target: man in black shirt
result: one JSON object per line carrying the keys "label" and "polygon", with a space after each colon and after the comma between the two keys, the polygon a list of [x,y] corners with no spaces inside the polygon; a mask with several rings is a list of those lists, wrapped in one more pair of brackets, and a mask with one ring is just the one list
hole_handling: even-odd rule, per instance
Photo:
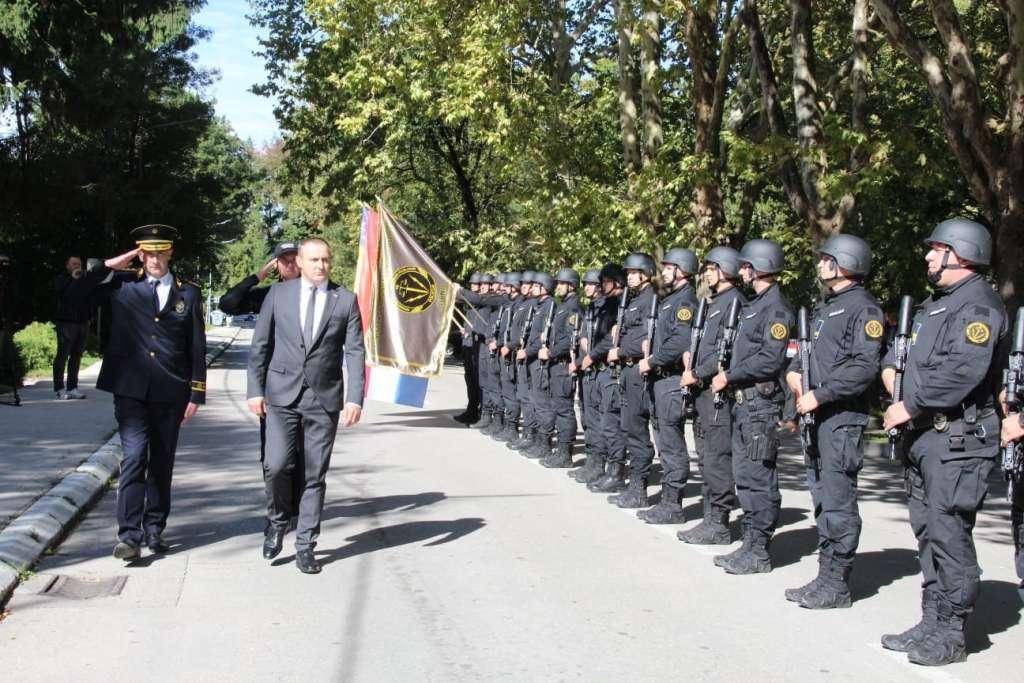
{"label": "man in black shirt", "polygon": [[[57,400],[84,399],[85,395],[78,390],[78,377],[81,359],[84,352],[87,332],[92,309],[91,294],[98,284],[95,278],[85,278],[80,256],[69,256],[65,263],[65,271],[56,276],[54,283],[57,302],[54,318],[58,344],[53,366],[53,386]],[[65,385],[65,368],[68,376]]]}
{"label": "man in black shirt", "polygon": [[263,301],[270,287],[257,287],[276,269],[282,282],[299,277],[299,270],[296,261],[298,246],[293,242],[282,242],[275,247],[274,256],[255,274],[247,277],[232,287],[220,299],[218,306],[227,315],[240,315],[259,312]]}

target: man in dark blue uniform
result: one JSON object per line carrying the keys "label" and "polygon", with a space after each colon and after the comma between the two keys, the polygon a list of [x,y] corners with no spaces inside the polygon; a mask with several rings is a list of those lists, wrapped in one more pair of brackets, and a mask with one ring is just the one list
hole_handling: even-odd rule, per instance
{"label": "man in dark blue uniform", "polygon": [[562,268],[555,276],[556,284],[555,295],[560,298],[545,345],[541,348],[538,354],[547,373],[549,409],[545,416],[547,421],[543,428],[557,435],[555,452],[540,462],[543,466],[551,468],[567,468],[572,466],[572,448],[578,428],[574,405],[577,379],[574,369],[570,371],[570,360],[577,350],[572,347],[578,343],[578,334],[582,311],[576,291],[580,283],[579,273],[570,268]]}
{"label": "man in dark blue uniform", "polygon": [[781,503],[776,466],[778,447],[777,424],[781,416],[784,394],[779,381],[785,366],[789,334],[793,324],[793,312],[780,290],[777,280],[784,268],[784,255],[780,246],[770,240],[756,239],[745,243],[739,257],[741,278],[753,289],[755,295],[741,310],[735,345],[730,366],[713,377],[710,388],[714,392],[725,392],[732,415],[732,447],[733,471],[739,500],[744,512],[742,546],[734,552],[714,557],[715,564],[732,574],[747,574],[772,571],[768,547],[778,521]]}
{"label": "man in dark blue uniform", "polygon": [[[851,605],[849,581],[862,524],[857,502],[858,474],[863,464],[863,434],[869,418],[868,391],[877,376],[884,333],[881,307],[861,283],[869,275],[872,259],[869,245],[857,236],[842,234],[829,238],[818,251],[817,276],[829,291],[808,316],[811,336],[808,367],[803,367],[799,353],[792,361],[785,380],[796,398],[795,412],[814,415],[805,473],[812,497],[818,534],[818,575],[806,585],[784,592],[787,599],[809,609],[845,608]],[[803,374],[807,374],[809,392],[801,394]]]}
{"label": "man in dark blue uniform", "polygon": [[533,293],[536,299],[536,310],[526,340],[526,347],[517,351],[517,358],[527,364],[530,378],[530,393],[536,425],[536,433],[533,445],[521,452],[527,457],[541,459],[551,455],[551,440],[554,428],[547,373],[545,363],[539,356],[541,349],[546,346],[557,303],[553,296],[556,284],[554,278],[545,273],[534,273]]}
{"label": "man in dark blue uniform", "polygon": [[510,346],[517,319],[521,319],[521,315],[524,303],[521,286],[522,274],[518,272],[505,273],[506,288],[508,301],[498,321],[498,336],[496,342],[498,358],[499,378],[503,408],[503,428],[491,434],[494,439],[507,444],[518,440],[518,425],[521,413],[521,407],[517,392],[516,377],[516,368]]}
{"label": "man in dark blue uniform", "polygon": [[730,247],[720,246],[712,248],[704,257],[702,276],[711,293],[711,300],[706,314],[704,331],[692,369],[684,373],[682,383],[696,393],[695,402],[696,417],[693,426],[702,480],[703,520],[694,527],[677,533],[677,538],[690,544],[707,545],[728,545],[731,541],[729,518],[731,510],[737,506],[733,472],[731,438],[732,430],[731,413],[728,409],[716,410],[714,406],[714,394],[707,387],[713,377],[724,368],[719,367],[718,354],[724,331],[724,322],[734,299],[743,303],[747,301],[735,284],[739,276],[739,253]]}
{"label": "man in dark blue uniform", "polygon": [[688,351],[694,315],[697,308],[696,294],[690,279],[699,269],[696,255],[689,249],[678,247],[667,250],[662,260],[661,275],[665,293],[659,302],[653,346],[639,363],[641,373],[647,375],[652,382],[653,408],[656,441],[662,466],[662,488],[659,503],[649,509],[638,510],[637,516],[648,524],[672,524],[685,522],[681,501],[689,475],[689,455],[682,426],[682,399],[680,378],[683,370],[683,355]]}
{"label": "man in dark blue uniform", "polygon": [[[479,384],[478,359],[479,352],[478,347],[479,342],[474,333],[474,327],[469,316],[463,313],[462,342],[463,349],[462,357],[467,397],[467,409],[452,419],[467,425],[477,422],[480,416],[481,389]],[[469,280],[469,293],[474,296],[479,294],[481,273],[473,272]]]}
{"label": "man in dark blue uniform", "polygon": [[[603,469],[604,458],[600,425],[600,386],[597,380],[597,373],[591,361],[585,371],[581,372],[581,412],[584,440],[585,464],[580,468],[571,471],[567,474],[578,482],[585,481],[593,473]],[[579,350],[575,357],[575,364],[570,366],[570,372],[574,374],[579,372],[596,339],[596,328],[597,318],[604,303],[604,296],[601,287],[600,272],[597,268],[585,272],[582,278],[584,293],[588,300],[579,340]]]}
{"label": "man in dark blue uniform", "polygon": [[525,347],[536,310],[537,299],[534,295],[534,281],[537,275],[534,271],[523,271],[521,278],[520,293],[522,302],[514,318],[508,346],[509,350],[508,357],[512,359],[516,380],[516,399],[522,419],[522,435],[518,440],[509,442],[509,448],[518,451],[527,451],[536,444],[538,427],[536,413],[531,391],[531,379],[528,362],[518,353]]}
{"label": "man in dark blue uniform", "polygon": [[122,271],[138,256],[143,265],[141,274],[117,273],[108,286],[112,317],[111,336],[96,387],[114,394],[114,406],[123,452],[117,499],[118,539],[113,556],[128,561],[138,559],[143,543],[154,553],[163,553],[169,548],[162,538],[171,506],[171,480],[180,425],[192,417],[205,401],[206,379],[206,342],[200,288],[175,278],[169,269],[176,229],[165,225],[145,225],[131,231],[138,248],[108,260],[90,274],[102,280],[111,270]]}
{"label": "man in dark blue uniform", "polygon": [[609,362],[617,362],[622,366],[619,384],[621,395],[621,429],[625,434],[629,463],[629,485],[622,493],[608,497],[609,502],[619,507],[633,509],[647,506],[647,481],[654,453],[649,431],[652,403],[647,379],[641,372],[639,364],[648,354],[649,342],[647,330],[653,306],[657,306],[657,297],[652,281],[655,271],[655,261],[646,253],[635,252],[628,255],[623,264],[629,288],[633,293],[622,319],[622,328],[617,335],[618,345],[607,353]]}
{"label": "man in dark blue uniform", "polygon": [[[942,665],[966,659],[965,627],[980,591],[980,572],[972,535],[976,517],[988,492],[987,479],[999,450],[999,418],[994,408],[1002,368],[997,350],[1009,331],[1005,307],[989,282],[978,272],[991,261],[991,238],[985,227],[961,217],[941,222],[927,239],[927,278],[936,291],[916,310],[904,377],[902,399],[890,405],[884,416],[885,429],[901,428],[910,522],[918,542],[922,579],[922,620],[903,633],[883,635],[882,647],[907,653],[911,662],[924,665]],[[883,361],[882,379],[891,395],[895,380],[894,351],[890,350]]]}
{"label": "man in dark blue uniform", "polygon": [[581,367],[585,372],[591,365],[596,369],[600,395],[600,418],[603,452],[601,468],[583,480],[590,491],[602,493],[621,491],[625,485],[626,440],[621,428],[621,417],[622,401],[620,387],[620,364],[609,362],[609,353],[616,344],[618,334],[615,327],[624,296],[629,297],[626,272],[617,264],[608,263],[601,270],[600,275],[605,304],[598,315],[593,340]]}

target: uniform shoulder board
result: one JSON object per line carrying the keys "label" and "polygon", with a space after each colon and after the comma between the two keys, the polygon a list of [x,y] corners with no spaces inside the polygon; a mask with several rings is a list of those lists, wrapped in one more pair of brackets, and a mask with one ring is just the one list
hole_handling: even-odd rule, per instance
{"label": "uniform shoulder board", "polygon": [[774,318],[777,320],[784,320],[788,317],[785,311],[777,309],[775,312]]}
{"label": "uniform shoulder board", "polygon": [[991,309],[985,306],[977,305],[974,308],[974,315],[988,315],[991,313]]}
{"label": "uniform shoulder board", "polygon": [[880,309],[875,306],[868,306],[866,309],[866,314],[870,317],[881,317],[881,313]]}

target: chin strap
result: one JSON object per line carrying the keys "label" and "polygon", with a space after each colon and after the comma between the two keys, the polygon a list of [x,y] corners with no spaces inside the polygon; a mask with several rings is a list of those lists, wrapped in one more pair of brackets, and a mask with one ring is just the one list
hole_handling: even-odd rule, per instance
{"label": "chin strap", "polygon": [[942,277],[942,273],[948,268],[948,263],[950,250],[948,247],[944,252],[942,261],[938,270],[933,273],[928,273],[927,276],[928,281],[933,285],[937,284]]}

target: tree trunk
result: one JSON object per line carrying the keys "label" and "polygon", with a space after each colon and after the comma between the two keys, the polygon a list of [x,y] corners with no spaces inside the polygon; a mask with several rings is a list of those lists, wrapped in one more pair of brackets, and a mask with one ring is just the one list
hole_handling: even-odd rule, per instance
{"label": "tree trunk", "polygon": [[620,127],[626,172],[630,176],[640,171],[641,162],[640,145],[637,129],[638,109],[637,88],[633,65],[633,35],[634,27],[632,6],[630,0],[617,0],[615,6],[618,41],[619,91]]}
{"label": "tree trunk", "polygon": [[662,20],[660,0],[644,0],[642,18],[640,24],[641,34],[641,86],[644,128],[643,151],[643,166],[647,166],[655,160],[664,140],[662,117],[661,90],[661,38]]}

